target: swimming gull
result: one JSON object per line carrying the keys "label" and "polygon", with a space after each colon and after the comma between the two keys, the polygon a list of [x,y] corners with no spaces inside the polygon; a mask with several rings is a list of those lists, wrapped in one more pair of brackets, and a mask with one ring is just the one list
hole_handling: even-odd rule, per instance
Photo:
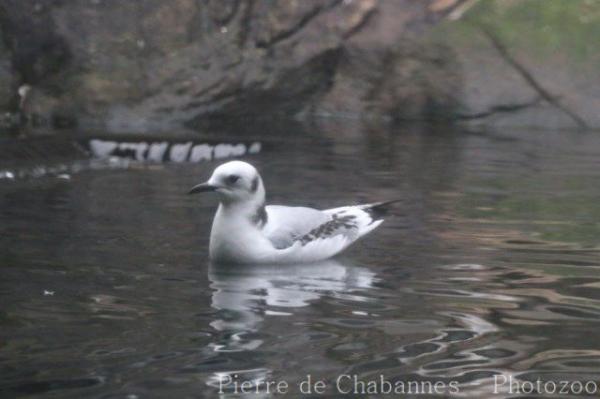
{"label": "swimming gull", "polygon": [[319,210],[306,207],[292,207],[276,205],[265,206],[265,190],[261,176],[253,166],[248,163],[240,161],[231,161],[217,167],[208,181],[194,186],[188,193],[217,192],[220,203],[213,221],[210,238],[209,251],[210,258],[214,261],[220,263],[301,263],[318,261],[329,258],[339,253],[361,237],[372,231],[382,223],[387,206],[393,201],[347,206],[324,210]]}

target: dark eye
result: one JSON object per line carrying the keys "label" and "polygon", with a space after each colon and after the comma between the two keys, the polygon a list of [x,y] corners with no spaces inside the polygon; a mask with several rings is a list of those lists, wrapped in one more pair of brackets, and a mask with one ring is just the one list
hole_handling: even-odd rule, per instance
{"label": "dark eye", "polygon": [[236,175],[232,174],[234,175],[229,175],[227,178],[227,183],[230,184],[234,184],[239,180],[240,176]]}

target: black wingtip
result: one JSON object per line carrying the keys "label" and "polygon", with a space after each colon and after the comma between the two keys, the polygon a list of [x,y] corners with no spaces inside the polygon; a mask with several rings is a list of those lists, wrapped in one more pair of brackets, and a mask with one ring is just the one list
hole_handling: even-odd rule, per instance
{"label": "black wingtip", "polygon": [[385,216],[389,213],[390,209],[390,205],[402,201],[401,199],[396,199],[394,200],[384,201],[371,204],[365,211],[369,212],[374,218],[379,218]]}

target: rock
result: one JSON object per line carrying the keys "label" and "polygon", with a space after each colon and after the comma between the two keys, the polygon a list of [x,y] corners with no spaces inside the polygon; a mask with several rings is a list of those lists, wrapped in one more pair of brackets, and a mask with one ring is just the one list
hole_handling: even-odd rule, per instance
{"label": "rock", "polygon": [[[271,2],[259,0],[171,0],[118,1],[98,0],[51,1],[7,0],[0,4],[0,19],[10,52],[18,85],[32,86],[26,114],[41,114],[41,120],[119,131],[166,130],[185,126],[197,128],[209,123],[256,120],[280,115],[286,117],[332,109],[354,84],[361,90],[350,94],[367,100],[348,105],[348,112],[363,113],[367,104],[370,112],[390,114],[395,118],[420,117],[428,113],[440,92],[442,105],[454,100],[446,93],[453,92],[454,83],[439,88],[438,72],[436,55],[410,44],[437,20],[463,2],[459,0],[433,0],[416,2],[412,0],[324,0]],[[355,76],[370,61],[382,70]],[[430,94],[420,92],[430,88],[429,79],[437,80],[435,91]]]}
{"label": "rock", "polygon": [[536,88],[527,82],[523,75],[501,56],[491,43],[483,37],[479,37],[471,46],[456,47],[455,51],[460,59],[464,82],[459,119],[473,125],[482,125],[501,128],[525,126],[558,129],[600,127],[600,120],[598,96],[600,88],[596,79],[597,69],[591,65],[584,67],[578,67],[564,60],[562,55],[543,57],[543,63],[535,54],[509,47],[510,54],[547,94],[558,103],[554,104],[544,100]]}
{"label": "rock", "polygon": [[461,83],[460,69],[451,50],[445,46],[424,45],[417,40],[407,40],[402,43],[392,45],[388,48],[376,49],[352,47],[347,49],[346,62],[341,65],[336,72],[332,89],[327,92],[313,110],[316,115],[346,116],[359,114],[362,119],[376,119],[394,123],[412,121],[452,120],[461,98]]}
{"label": "rock", "polygon": [[459,19],[454,21],[446,21],[432,29],[432,36],[451,48],[460,67],[462,92],[460,99],[460,108],[456,112],[457,119],[469,124],[500,128],[513,127],[531,127],[547,129],[598,128],[600,124],[599,102],[600,86],[598,71],[600,67],[600,42],[586,39],[597,36],[600,3],[587,1],[551,2],[540,0],[490,0],[478,2]]}
{"label": "rock", "polygon": [[11,101],[15,101],[16,97],[14,82],[14,76],[12,72],[12,67],[8,50],[4,45],[4,43],[1,31],[0,32],[0,110],[6,110],[11,106]]}
{"label": "rock", "polygon": [[19,117],[8,111],[16,106],[17,96],[15,84],[15,76],[14,76],[10,59],[10,54],[4,43],[2,31],[0,31],[0,127],[5,129],[14,127],[18,122]]}

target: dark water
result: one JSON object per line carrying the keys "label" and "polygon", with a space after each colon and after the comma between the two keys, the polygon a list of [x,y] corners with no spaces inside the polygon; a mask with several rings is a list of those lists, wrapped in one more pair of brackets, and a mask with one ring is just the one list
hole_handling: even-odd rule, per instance
{"label": "dark water", "polygon": [[[590,134],[510,131],[484,134],[418,132],[405,129],[365,136],[348,134],[341,126],[331,128],[331,135],[269,142],[261,154],[246,158],[261,168],[271,202],[327,208],[362,201],[401,198],[395,214],[372,235],[335,260],[304,266],[223,267],[209,264],[206,251],[215,198],[184,195],[188,188],[206,178],[217,163],[191,164],[133,164],[123,169],[86,170],[70,175],[0,182],[0,397],[96,398],[216,397],[219,381],[230,377],[255,387],[261,379],[288,382],[289,397],[299,397],[299,384],[308,377],[326,382],[325,394],[312,397],[333,397],[355,389],[350,378],[335,382],[343,374],[366,382],[382,378],[391,383],[428,382],[445,384],[443,396],[449,396],[453,385],[462,397],[493,397],[495,375],[526,381],[596,381],[600,387],[600,135]],[[223,397],[241,397],[229,385]],[[252,397],[271,397],[263,392]]]}

